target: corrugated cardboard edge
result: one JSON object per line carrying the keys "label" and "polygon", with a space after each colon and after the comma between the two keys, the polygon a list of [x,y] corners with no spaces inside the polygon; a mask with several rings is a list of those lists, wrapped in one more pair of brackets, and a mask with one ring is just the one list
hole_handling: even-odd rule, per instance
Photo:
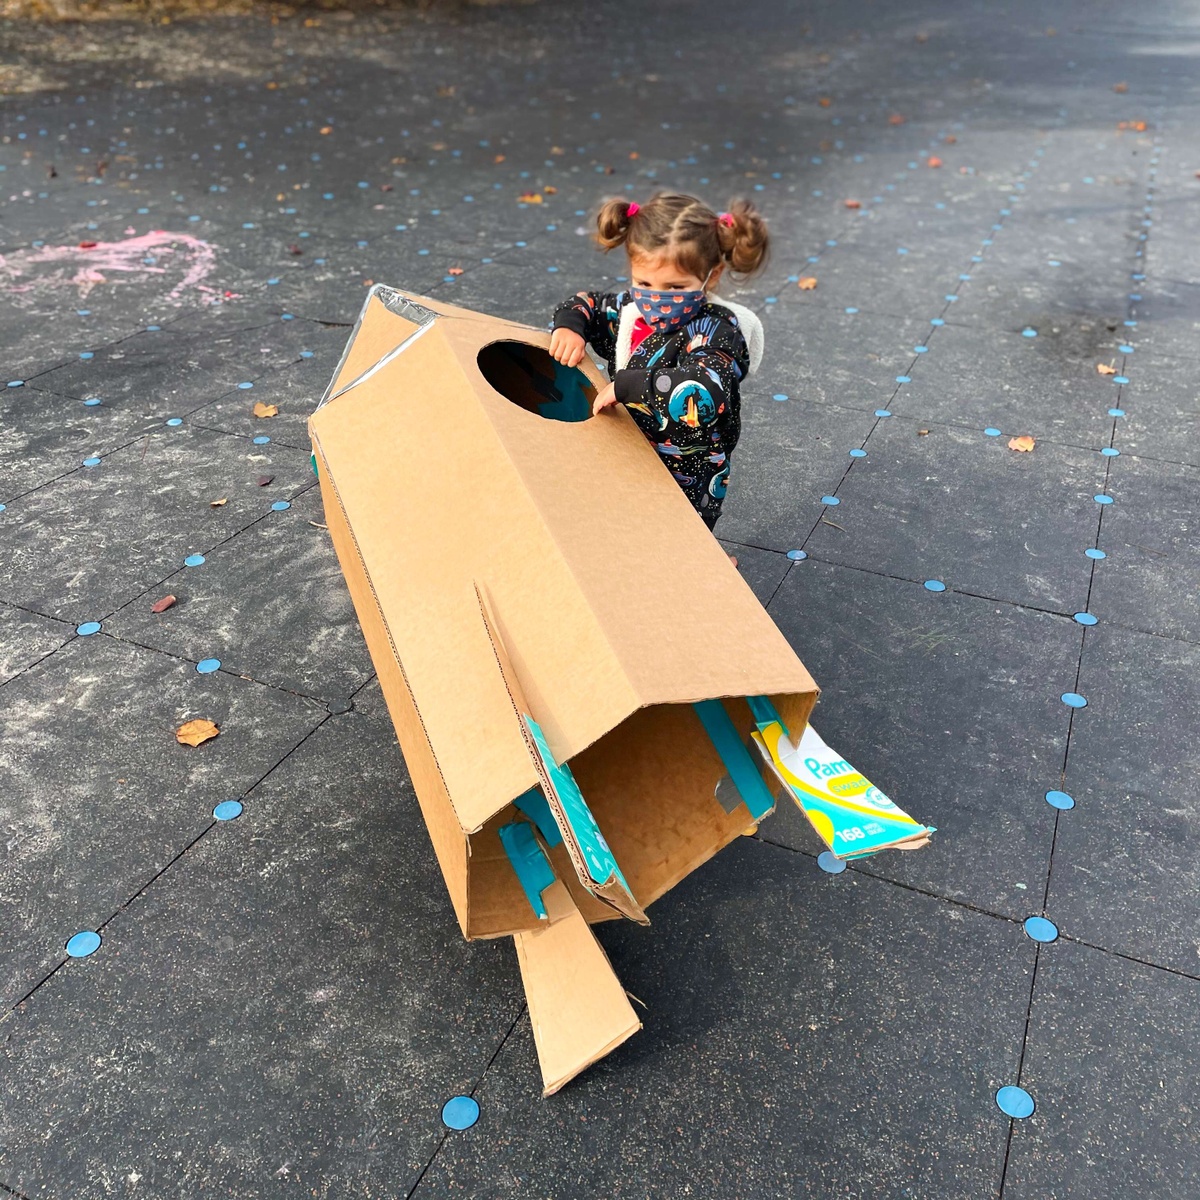
{"label": "corrugated cardboard edge", "polygon": [[548,1097],[641,1029],[641,1024],[602,947],[573,902],[560,879],[542,892],[551,923],[538,929],[515,934],[514,942],[526,995],[544,1089],[542,1093]]}

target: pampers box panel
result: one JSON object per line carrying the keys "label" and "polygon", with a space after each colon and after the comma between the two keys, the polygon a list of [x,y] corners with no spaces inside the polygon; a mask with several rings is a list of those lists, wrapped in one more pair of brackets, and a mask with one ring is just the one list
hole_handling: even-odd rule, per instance
{"label": "pampers box panel", "polygon": [[803,732],[818,691],[807,671],[623,408],[590,416],[600,378],[592,364],[568,369],[550,358],[546,333],[380,286],[373,287],[335,377],[309,425],[328,524],[460,925],[467,938],[514,936],[546,1091],[551,1093],[641,1027],[589,925],[615,917],[645,923],[648,906],[774,808],[775,771],[761,772],[753,739],[764,715]]}

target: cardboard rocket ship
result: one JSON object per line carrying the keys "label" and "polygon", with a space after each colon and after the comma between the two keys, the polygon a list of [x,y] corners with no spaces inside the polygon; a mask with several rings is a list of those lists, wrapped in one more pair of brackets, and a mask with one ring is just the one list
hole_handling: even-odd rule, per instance
{"label": "cardboard rocket ship", "polygon": [[779,781],[752,739],[772,722],[800,736],[818,693],[811,677],[627,413],[618,408],[591,417],[591,402],[602,381],[591,364],[569,369],[551,359],[543,332],[376,285],[372,290],[329,389],[309,424],[327,521],[461,928],[466,938],[514,937],[546,1091],[553,1091],[636,1032],[641,1025],[590,926],[609,918],[645,922],[653,902],[772,810]]}

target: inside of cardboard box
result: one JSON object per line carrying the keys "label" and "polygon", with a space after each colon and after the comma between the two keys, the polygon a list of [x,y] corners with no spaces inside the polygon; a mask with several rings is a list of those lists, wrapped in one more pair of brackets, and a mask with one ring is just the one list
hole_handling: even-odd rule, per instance
{"label": "inside of cardboard box", "polygon": [[558,363],[545,348],[514,340],[502,340],[487,344],[479,351],[477,362],[483,377],[501,395],[524,410],[547,419],[569,422],[583,421],[591,417],[595,390],[584,371]]}
{"label": "inside of cardboard box", "polygon": [[[716,795],[716,789],[729,772],[692,705],[673,704],[643,708],[569,762],[580,789],[638,902],[644,908],[755,823],[744,803],[728,811]],[[522,818],[512,807],[472,839],[471,909],[482,919],[470,932],[470,936],[490,936],[537,924],[535,914],[521,893],[492,826]],[[747,739],[755,724],[745,699],[733,698],[723,702],[740,736]],[[557,875],[578,898],[579,890],[566,855],[557,846],[549,855]],[[590,921],[618,915],[588,898],[580,907]],[[506,900],[483,893],[501,889]]]}

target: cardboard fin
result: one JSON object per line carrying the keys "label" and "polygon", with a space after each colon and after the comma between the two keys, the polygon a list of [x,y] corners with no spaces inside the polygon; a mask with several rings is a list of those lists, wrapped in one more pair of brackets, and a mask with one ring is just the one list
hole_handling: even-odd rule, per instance
{"label": "cardboard fin", "polygon": [[549,924],[514,936],[546,1096],[553,1094],[582,1071],[617,1047],[642,1027],[608,959],[562,882],[557,880],[542,893],[549,915]]}
{"label": "cardboard fin", "polygon": [[635,898],[614,856],[580,790],[568,765],[556,761],[537,722],[532,715],[519,679],[489,607],[483,588],[476,582],[475,589],[482,617],[524,738],[541,784],[541,790],[561,835],[577,877],[588,892],[624,916],[641,924],[649,924],[649,920]]}

